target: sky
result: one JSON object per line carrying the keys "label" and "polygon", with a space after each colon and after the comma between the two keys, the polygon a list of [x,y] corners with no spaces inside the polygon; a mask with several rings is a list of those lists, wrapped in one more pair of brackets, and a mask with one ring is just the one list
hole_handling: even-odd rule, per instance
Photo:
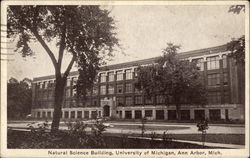
{"label": "sky", "polygon": [[[149,58],[158,56],[162,54],[162,50],[166,47],[167,43],[171,42],[175,44],[181,45],[181,52],[211,47],[225,44],[233,38],[237,38],[245,34],[245,16],[244,11],[239,14],[228,13],[229,5],[211,5],[207,6],[203,5],[185,5],[181,6],[169,5],[153,5],[147,6],[143,5],[119,6],[115,6],[102,6],[102,8],[107,9],[111,11],[110,16],[112,16],[115,21],[117,37],[120,41],[121,49],[115,52],[114,51],[115,56],[112,61],[109,61],[108,64],[112,64]],[[7,58],[13,59],[9,61],[7,66],[8,78],[13,77],[21,80],[26,77],[31,78],[54,74],[54,68],[48,56],[39,43],[31,44],[31,46],[35,53],[35,56],[23,58],[21,55],[14,51],[16,42],[15,41],[8,43],[9,53],[15,53]],[[71,58],[70,54],[64,57],[62,70],[65,70],[68,63]],[[58,52],[53,42],[48,45],[52,50]],[[75,66],[72,70],[76,70]]]}

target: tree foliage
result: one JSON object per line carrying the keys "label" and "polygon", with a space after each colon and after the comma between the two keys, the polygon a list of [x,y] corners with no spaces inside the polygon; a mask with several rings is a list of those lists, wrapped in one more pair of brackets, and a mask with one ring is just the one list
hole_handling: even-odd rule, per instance
{"label": "tree foliage", "polygon": [[[72,62],[76,61],[80,74],[79,87],[84,85],[90,87],[92,82],[95,78],[96,71],[102,63],[104,58],[107,56],[112,56],[113,47],[118,43],[114,30],[115,28],[113,19],[109,15],[109,11],[100,9],[100,6],[10,6],[8,9],[8,35],[9,37],[18,35],[19,39],[17,45],[17,49],[24,56],[26,56],[34,54],[33,50],[29,47],[31,42],[40,42],[51,58],[56,70],[60,71],[64,51],[73,54]],[[50,42],[57,39],[56,46],[59,46],[59,51],[58,60],[56,60],[55,56],[51,50],[48,47],[45,42]],[[84,93],[83,90],[87,88],[80,87],[77,91]],[[64,76],[68,75],[68,71],[66,71]]]}
{"label": "tree foliage", "polygon": [[31,82],[31,80],[26,78],[19,82],[18,80],[14,78],[10,78],[7,84],[7,117],[10,118],[22,118],[24,117],[31,112],[32,98],[32,94],[30,86]]}
{"label": "tree foliage", "polygon": [[243,64],[244,66],[245,60],[245,36],[241,36],[241,37],[237,39],[233,39],[228,43],[227,44],[227,49],[232,53],[228,56],[230,56],[236,59],[236,63],[239,64]]}
{"label": "tree foliage", "polygon": [[[245,60],[245,35],[241,36],[240,38],[232,39],[232,41],[228,42],[227,45],[227,49],[232,52],[231,53],[230,56],[236,59],[237,64],[243,64],[244,66]],[[245,5],[233,5],[229,8],[228,12],[231,12],[235,14],[240,14],[241,12],[245,12]]]}
{"label": "tree foliage", "polygon": [[[67,77],[74,63],[78,66],[79,75],[76,88],[79,95],[85,95],[87,89],[91,89],[93,82],[95,79],[96,73],[99,68],[107,58],[113,55],[112,51],[117,44],[118,46],[118,40],[114,31],[115,27],[113,18],[109,16],[109,11],[103,9],[99,6],[96,5],[82,6],[71,5],[67,6],[24,6],[9,6],[8,11],[8,20],[7,29],[8,37],[18,37],[17,49],[24,57],[27,56],[33,55],[34,53],[30,46],[30,43],[35,42],[39,42],[49,56],[55,69],[56,84],[55,89],[55,110],[52,125],[54,129],[58,129],[61,111],[64,89]],[[70,53],[73,57],[64,73],[61,73],[62,60],[65,53]],[[48,43],[55,43],[58,49],[58,53],[49,48]],[[56,58],[56,54],[59,56]]]}
{"label": "tree foliage", "polygon": [[196,65],[196,63],[190,62],[187,60],[180,60],[177,55],[177,51],[181,48],[180,47],[171,43],[168,43],[166,48],[163,50],[163,54],[155,64],[147,66],[139,67],[138,70],[138,80],[136,84],[136,88],[143,90],[143,91],[147,97],[151,97],[157,94],[161,95],[164,97],[166,104],[172,103],[176,105],[177,114],[178,119],[180,115],[180,108],[181,104],[192,104],[190,103],[204,104],[206,101],[206,92],[202,82],[200,74],[199,69]]}
{"label": "tree foliage", "polygon": [[231,12],[235,14],[240,14],[241,11],[245,12],[245,5],[234,5],[230,6],[230,7],[228,11],[229,12]]}

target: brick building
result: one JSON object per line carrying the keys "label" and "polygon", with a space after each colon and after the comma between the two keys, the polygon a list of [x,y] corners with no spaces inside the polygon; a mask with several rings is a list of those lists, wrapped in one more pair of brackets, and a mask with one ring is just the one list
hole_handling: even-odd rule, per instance
{"label": "brick building", "polygon": [[[134,86],[136,75],[136,68],[140,65],[145,65],[154,63],[158,57],[148,59],[111,65],[102,67],[98,74],[98,79],[92,91],[88,93],[86,102],[76,101],[75,96],[75,91],[73,85],[77,79],[78,72],[71,72],[67,80],[65,91],[62,113],[62,118],[68,118],[89,119],[97,117],[111,117],[119,119],[139,119],[143,117],[153,120],[176,120],[175,106],[170,102],[166,103],[161,96],[155,95],[152,99],[148,99],[140,92]],[[207,118],[211,120],[219,120],[223,119],[228,120],[244,120],[245,82],[244,68],[236,64],[234,59],[228,57],[229,51],[227,52],[226,45],[180,53],[178,53],[179,58],[197,62],[204,80],[208,93],[208,105],[181,105],[181,120],[198,120],[202,118]],[[37,118],[51,118],[53,114],[54,87],[55,76],[42,76],[44,77],[34,78],[32,86],[33,95],[32,98],[33,103],[32,110],[32,115]]]}

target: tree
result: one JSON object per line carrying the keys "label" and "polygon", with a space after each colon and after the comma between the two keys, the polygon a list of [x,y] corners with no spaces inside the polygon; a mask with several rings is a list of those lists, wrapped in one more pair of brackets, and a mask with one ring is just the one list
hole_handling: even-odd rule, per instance
{"label": "tree", "polygon": [[231,12],[235,14],[240,14],[241,11],[245,12],[245,5],[234,5],[230,6],[230,7],[228,11],[229,12]]}
{"label": "tree", "polygon": [[32,96],[32,92],[30,87],[29,84],[31,84],[31,80],[30,80],[26,78],[19,82],[18,80],[14,78],[10,78],[7,84],[7,117],[10,118],[19,118],[24,117],[31,112]]}
{"label": "tree", "polygon": [[[17,49],[24,57],[29,56],[34,54],[29,45],[32,42],[39,42],[49,56],[53,64],[55,71],[56,84],[55,85],[55,96],[53,120],[51,130],[54,131],[58,131],[60,119],[62,112],[62,104],[65,84],[70,71],[75,62],[77,67],[78,67],[79,75],[76,88],[79,95],[86,95],[86,90],[91,88],[95,79],[96,73],[100,65],[104,63],[104,59],[113,55],[112,53],[114,46],[118,45],[118,39],[114,36],[116,35],[114,31],[115,27],[113,18],[109,17],[109,11],[100,9],[100,6],[93,5],[91,6],[9,6],[8,11],[8,20],[7,29],[8,37],[19,37],[17,44]],[[71,54],[72,58],[65,72],[61,73],[62,60],[65,53]],[[58,49],[58,58],[56,58],[56,52],[52,52],[47,43],[52,43],[54,42]]]}
{"label": "tree", "polygon": [[[232,52],[230,53],[232,54],[228,55],[236,59],[236,63],[239,64],[240,64],[244,65],[245,63],[245,35],[241,36],[242,37],[235,39],[231,39],[233,40],[227,43],[227,49]],[[231,12],[235,14],[240,14],[241,12],[245,12],[245,5],[233,5],[229,8],[228,12]]]}
{"label": "tree", "polygon": [[241,37],[237,39],[233,39],[228,43],[227,44],[227,49],[232,53],[230,54],[229,55],[229,56],[234,58],[235,60],[236,58],[236,63],[239,64],[240,64],[244,65],[245,63],[245,37],[244,35],[242,36]]}
{"label": "tree", "polygon": [[161,95],[164,99],[166,104],[171,103],[175,104],[176,108],[176,113],[177,119],[180,119],[180,115],[181,105],[185,103],[186,104],[206,104],[206,92],[201,80],[200,76],[199,69],[194,62],[190,62],[186,60],[180,60],[177,55],[177,51],[181,48],[180,47],[171,43],[168,43],[166,48],[163,51],[163,55],[156,62],[156,64],[140,67],[138,69],[138,77],[137,81],[135,85],[138,89],[143,90],[146,96],[150,98],[156,94]]}

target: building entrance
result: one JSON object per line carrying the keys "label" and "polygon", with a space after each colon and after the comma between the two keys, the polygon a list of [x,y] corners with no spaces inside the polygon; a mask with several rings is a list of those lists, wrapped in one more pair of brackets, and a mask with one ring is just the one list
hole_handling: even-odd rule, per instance
{"label": "building entrance", "polygon": [[109,117],[110,115],[110,106],[106,105],[103,107],[103,116],[105,117]]}

